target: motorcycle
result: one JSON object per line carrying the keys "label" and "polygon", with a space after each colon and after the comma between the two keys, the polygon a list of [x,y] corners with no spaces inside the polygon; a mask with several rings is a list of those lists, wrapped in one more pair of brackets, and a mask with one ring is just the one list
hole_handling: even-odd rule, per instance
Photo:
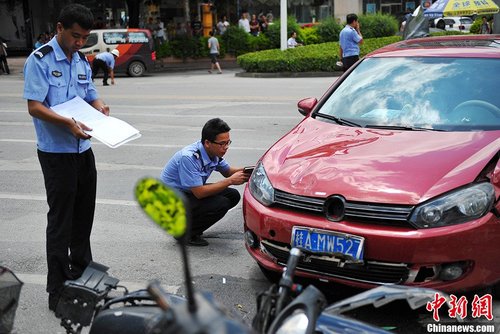
{"label": "motorcycle", "polygon": [[93,262],[87,267],[81,277],[75,280],[66,281],[55,313],[68,334],[80,334],[84,326],[90,326],[90,334],[119,334],[220,333],[294,333],[390,333],[382,329],[342,316],[343,313],[359,307],[371,304],[377,307],[398,299],[406,299],[412,309],[423,306],[434,298],[435,290],[397,286],[382,286],[338,302],[329,306],[323,293],[311,284],[305,288],[294,282],[294,274],[302,252],[296,248],[291,249],[287,264],[279,283],[271,287],[257,297],[257,313],[252,323],[252,328],[235,319],[207,292],[195,292],[193,288],[186,247],[189,213],[182,195],[167,187],[156,179],[147,178],[138,182],[135,189],[136,198],[146,214],[163,229],[178,240],[181,252],[186,290],[186,298],[165,292],[158,281],[151,281],[145,289],[129,292],[126,287],[119,285],[119,280],[108,275],[106,266]]}

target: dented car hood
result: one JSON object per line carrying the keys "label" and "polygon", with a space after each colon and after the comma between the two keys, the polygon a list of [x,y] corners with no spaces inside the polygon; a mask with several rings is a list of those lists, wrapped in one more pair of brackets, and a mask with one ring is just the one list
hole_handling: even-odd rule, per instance
{"label": "dented car hood", "polygon": [[334,194],[343,195],[347,200],[356,201],[401,204],[416,204],[473,181],[487,164],[498,152],[500,145],[500,131],[454,132],[426,131],[412,131],[377,129],[341,126],[309,117],[305,119],[271,148],[262,160],[267,174],[274,188],[298,195],[317,197],[327,197]]}

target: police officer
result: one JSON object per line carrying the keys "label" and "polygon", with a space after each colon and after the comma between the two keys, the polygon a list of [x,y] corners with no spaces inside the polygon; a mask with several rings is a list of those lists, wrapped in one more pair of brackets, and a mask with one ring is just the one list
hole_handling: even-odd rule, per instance
{"label": "police officer", "polygon": [[110,52],[103,52],[97,55],[94,60],[92,66],[92,81],[98,73],[100,69],[104,72],[103,82],[103,86],[107,86],[109,85],[107,81],[109,75],[111,78],[111,84],[113,85],[115,84],[114,77],[114,73],[115,59],[120,56],[119,50],[115,49]]}
{"label": "police officer", "polygon": [[[240,185],[248,180],[249,175],[244,173],[242,168],[231,167],[223,158],[231,143],[229,132],[230,128],[222,119],[216,118],[208,121],[202,129],[201,140],[185,147],[176,153],[166,164],[161,174],[161,180],[167,185],[186,193],[191,215],[191,229],[188,244],[195,246],[207,246],[208,242],[200,236],[203,232],[222,218],[227,212],[239,202],[240,196],[238,190],[229,187],[233,185]],[[207,180],[213,171],[218,171],[226,178],[214,183],[207,183]]]}
{"label": "police officer", "polygon": [[48,269],[47,282],[47,291],[49,295],[49,309],[55,311],[62,287],[65,280],[78,278],[92,259],[90,237],[93,222],[96,194],[96,170],[94,156],[90,146],[90,136],[83,131],[90,130],[85,124],[59,115],[49,108],[79,96],[105,115],[109,115],[109,109],[99,97],[91,80],[91,68],[84,55],[78,51],[86,42],[93,24],[93,16],[89,9],[79,4],[70,4],[62,9],[57,24],[57,35],[44,46],[34,51],[27,59],[24,68],[25,77],[24,96],[27,100],[28,110],[33,119],[37,137],[37,152],[44,178],[49,211],[46,233],[46,248]]}
{"label": "police officer", "polygon": [[346,26],[342,30],[339,35],[340,52],[340,56],[343,66],[344,71],[346,71],[359,60],[360,49],[359,45],[363,43],[363,38],[361,34],[360,27],[358,20],[358,16],[355,14],[348,14],[346,18]]}

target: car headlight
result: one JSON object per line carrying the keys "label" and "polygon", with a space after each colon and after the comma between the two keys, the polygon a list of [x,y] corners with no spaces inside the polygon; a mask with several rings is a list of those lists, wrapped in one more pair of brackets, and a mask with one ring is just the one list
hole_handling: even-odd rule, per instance
{"label": "car headlight", "polygon": [[309,319],[303,310],[296,310],[295,312],[286,318],[276,332],[276,334],[301,334],[305,333],[309,323]]}
{"label": "car headlight", "polygon": [[455,191],[437,198],[415,208],[410,218],[410,222],[414,224],[417,228],[428,228],[445,226],[464,223],[481,217],[491,210],[495,197],[493,186],[489,183],[480,183],[464,188]]}
{"label": "car headlight", "polygon": [[262,204],[266,206],[270,206],[274,201],[274,189],[267,176],[262,163],[259,162],[251,176],[249,183],[249,188],[250,192],[254,198]]}

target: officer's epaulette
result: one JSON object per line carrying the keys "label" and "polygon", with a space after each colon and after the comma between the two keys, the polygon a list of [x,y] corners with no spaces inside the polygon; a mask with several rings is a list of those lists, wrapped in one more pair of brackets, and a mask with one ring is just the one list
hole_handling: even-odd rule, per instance
{"label": "officer's epaulette", "polygon": [[193,152],[193,156],[197,159],[200,159],[201,157],[201,153],[199,149],[197,151]]}
{"label": "officer's epaulette", "polygon": [[43,46],[34,52],[34,55],[40,59],[44,57],[47,54],[53,51],[53,50],[52,46],[49,45],[45,45]]}
{"label": "officer's epaulette", "polygon": [[85,55],[85,54],[80,51],[78,51],[79,57],[80,55],[81,60],[88,62],[88,60]]}

